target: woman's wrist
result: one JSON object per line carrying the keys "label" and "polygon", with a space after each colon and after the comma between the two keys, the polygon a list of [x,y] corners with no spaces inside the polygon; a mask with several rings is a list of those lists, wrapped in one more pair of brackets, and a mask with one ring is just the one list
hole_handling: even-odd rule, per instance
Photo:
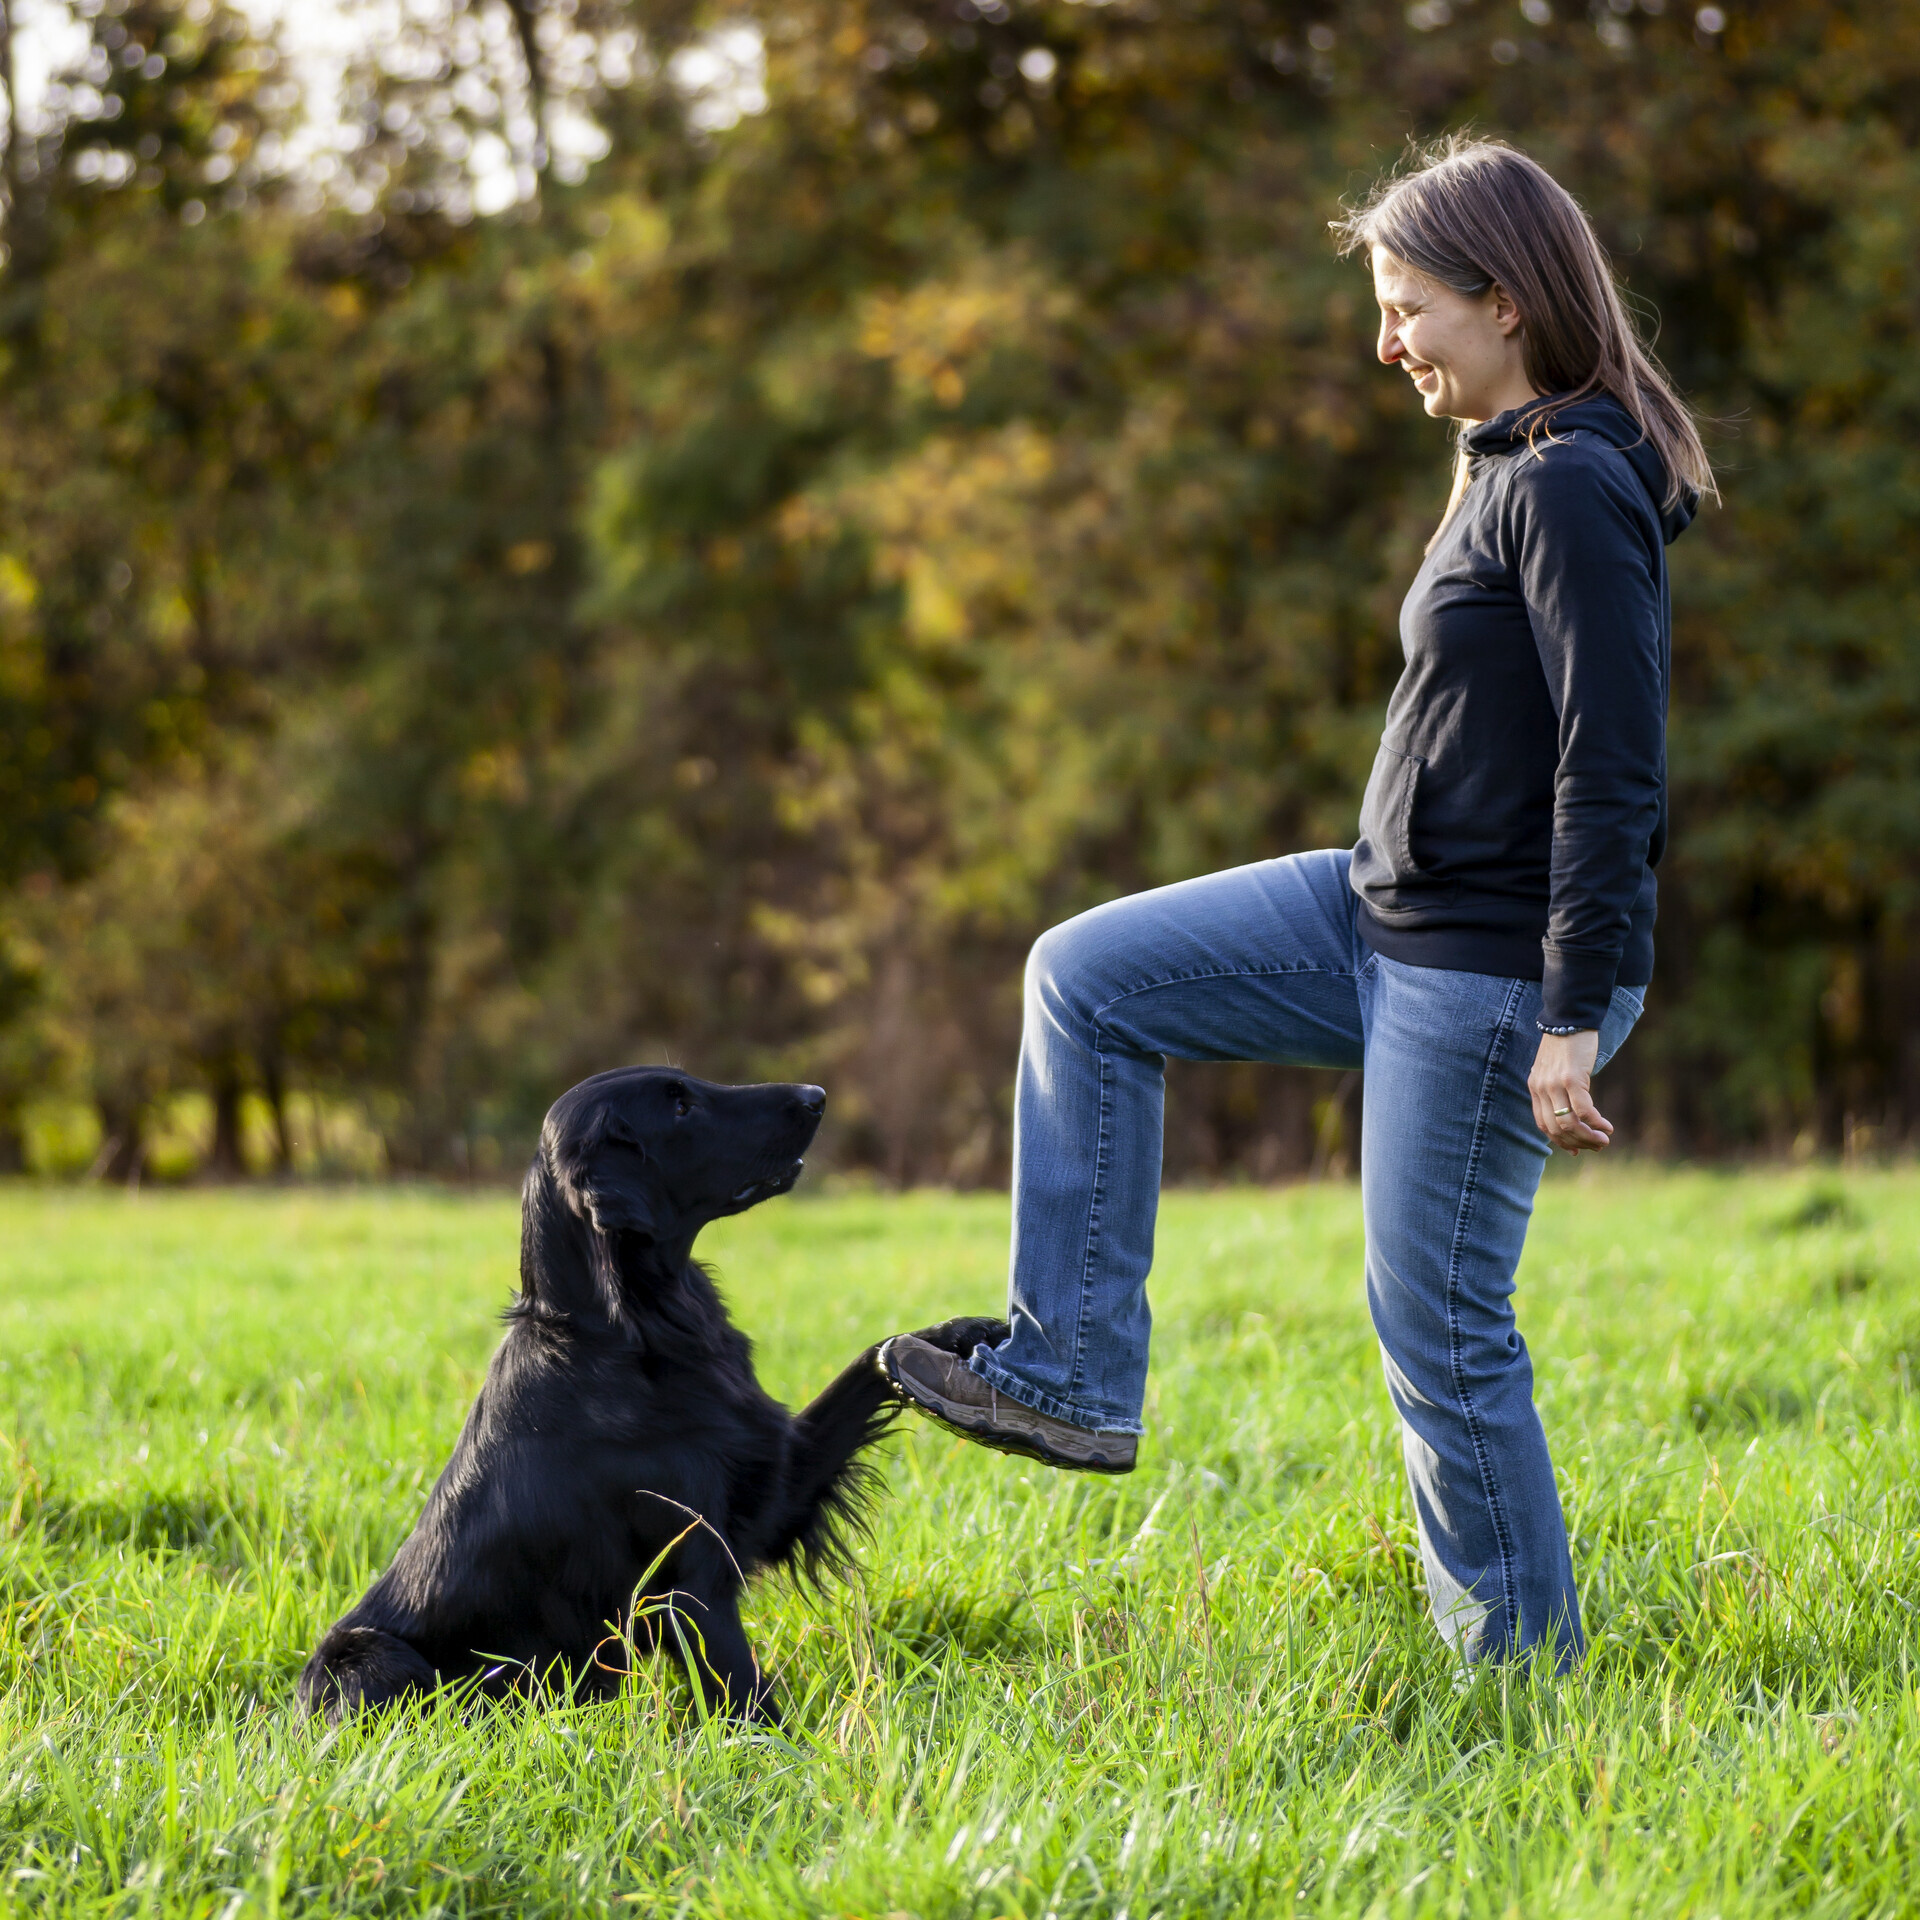
{"label": "woman's wrist", "polygon": [[1580,1024],[1551,1024],[1543,1020],[1537,1020],[1536,1025],[1541,1034],[1557,1037],[1571,1037],[1582,1032],[1593,1031],[1592,1027]]}

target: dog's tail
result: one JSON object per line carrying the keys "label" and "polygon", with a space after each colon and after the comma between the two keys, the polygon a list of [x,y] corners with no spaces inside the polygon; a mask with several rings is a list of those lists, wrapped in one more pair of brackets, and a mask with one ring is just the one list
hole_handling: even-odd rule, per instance
{"label": "dog's tail", "polygon": [[794,1567],[816,1585],[850,1570],[856,1541],[870,1532],[872,1509],[882,1485],[879,1469],[857,1456],[887,1433],[900,1410],[877,1363],[877,1347],[864,1351],[794,1420],[788,1459],[786,1525],[768,1555],[772,1563]]}

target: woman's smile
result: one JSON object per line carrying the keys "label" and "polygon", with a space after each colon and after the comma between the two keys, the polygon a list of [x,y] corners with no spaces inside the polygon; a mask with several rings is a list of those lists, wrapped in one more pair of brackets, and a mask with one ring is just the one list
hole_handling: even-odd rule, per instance
{"label": "woman's smile", "polygon": [[1480,421],[1532,399],[1535,393],[1525,373],[1520,317],[1509,296],[1497,285],[1478,295],[1465,294],[1419,275],[1381,246],[1372,251],[1372,265],[1381,318],[1377,354],[1382,363],[1403,365],[1429,415]]}

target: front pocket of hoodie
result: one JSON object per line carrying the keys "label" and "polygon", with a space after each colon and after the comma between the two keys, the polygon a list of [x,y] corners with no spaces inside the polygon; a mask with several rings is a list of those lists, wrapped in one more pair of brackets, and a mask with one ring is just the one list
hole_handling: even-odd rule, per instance
{"label": "front pocket of hoodie", "polygon": [[1353,857],[1352,880],[1372,908],[1387,913],[1431,905],[1455,890],[1458,882],[1437,882],[1420,867],[1413,854],[1414,819],[1426,763],[1418,756],[1401,753],[1383,742],[1379,748],[1361,809],[1360,838]]}

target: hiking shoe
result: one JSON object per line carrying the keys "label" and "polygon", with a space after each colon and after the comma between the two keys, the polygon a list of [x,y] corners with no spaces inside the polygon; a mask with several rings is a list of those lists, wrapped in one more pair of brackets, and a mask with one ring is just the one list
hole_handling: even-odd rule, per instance
{"label": "hiking shoe", "polygon": [[1053,1467],[1118,1474],[1133,1471],[1138,1452],[1135,1435],[1093,1432],[1043,1414],[1004,1396],[969,1369],[966,1358],[945,1352],[916,1336],[904,1333],[885,1341],[877,1356],[884,1375],[902,1400],[969,1439],[1000,1451],[1033,1458]]}

